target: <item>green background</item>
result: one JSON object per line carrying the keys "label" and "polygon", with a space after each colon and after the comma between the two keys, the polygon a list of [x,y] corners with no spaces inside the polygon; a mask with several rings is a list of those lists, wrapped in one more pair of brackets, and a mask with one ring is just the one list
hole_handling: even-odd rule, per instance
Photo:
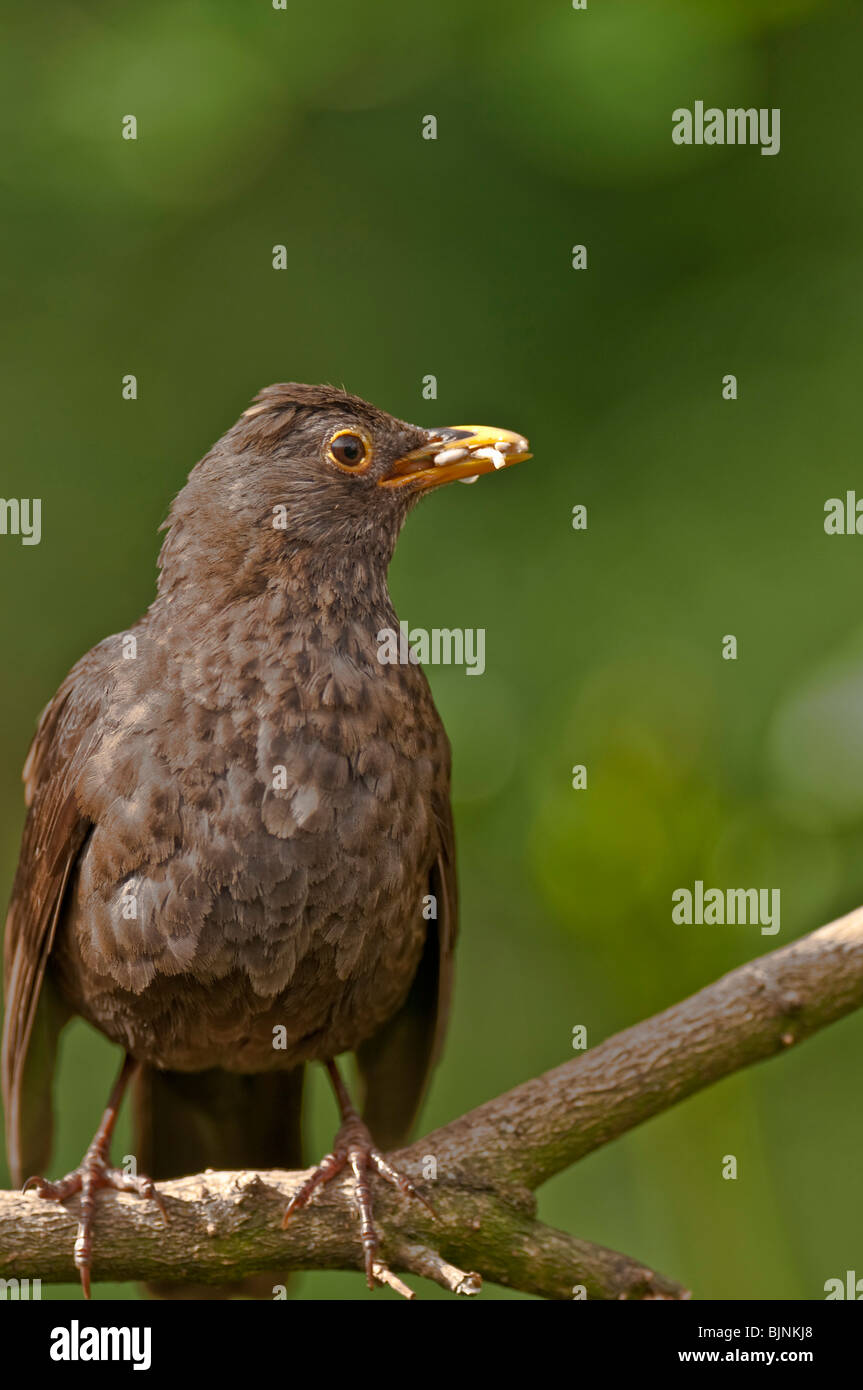
{"label": "green background", "polygon": [[[481,679],[445,667],[428,671],[451,738],[464,923],[453,1027],[423,1122],[428,1128],[571,1056],[572,1027],[585,1023],[591,1043],[679,999],[727,970],[856,906],[863,897],[863,684],[862,539],[824,535],[824,501],[860,487],[860,82],[863,30],[859,5],[750,0],[682,4],[600,0],[577,12],[565,0],[289,3],[282,13],[265,0],[165,0],[143,6],[85,3],[19,7],[3,61],[6,324],[3,347],[3,496],[43,498],[43,542],[35,548],[1,536],[0,878],[11,883],[22,819],[19,773],[37,713],[84,649],[133,622],[153,597],[158,526],[189,469],[266,382],[333,381],[420,425],[488,421],[529,434],[536,458],[517,470],[433,496],[410,519],[390,575],[397,609],[412,625],[486,628],[487,668]],[[707,1298],[821,1298],[825,1280],[863,1267],[859,1060],[863,1019],[855,1017],[772,1062],[716,1086],[582,1162],[540,1191],[540,1215],[553,1224],[641,1258]],[[91,1136],[119,1057],[80,1023],[65,1034],[55,1173],[75,1164]],[[694,882],[782,889],[782,932],[672,925],[670,893]],[[671,110],[694,104],[781,107],[781,152],[672,145]],[[359,1275],[309,1274],[297,1288],[303,1297],[366,1298]],[[315,1077],[310,1153],[328,1147],[336,1119],[321,1077]],[[570,789],[572,764],[588,764],[588,790]],[[121,400],[123,374],[138,375],[139,400]],[[572,244],[588,246],[588,269],[571,269]],[[138,117],[138,142],[120,139],[125,114]],[[738,1181],[721,1179],[723,1155],[738,1156]],[[722,400],[724,374],[738,375],[739,399]],[[588,530],[572,530],[571,508],[588,506]],[[288,270],[271,269],[274,244],[287,245]],[[738,637],[738,660],[720,658],[725,634]],[[425,374],[437,375],[438,401],[421,398]],[[420,138],[426,114],[438,117],[437,141]]]}

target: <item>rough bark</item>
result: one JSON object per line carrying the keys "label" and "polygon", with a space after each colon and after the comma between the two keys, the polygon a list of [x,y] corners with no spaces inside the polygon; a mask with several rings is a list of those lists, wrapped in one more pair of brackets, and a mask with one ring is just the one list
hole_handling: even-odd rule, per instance
{"label": "rough bark", "polygon": [[[863,1004],[863,908],[797,941],[738,968],[684,1001],[596,1046],[588,1052],[496,1098],[426,1136],[398,1154],[395,1162],[419,1178],[433,1158],[437,1177],[422,1184],[439,1214],[435,1222],[421,1206],[375,1183],[376,1214],[383,1237],[381,1280],[409,1294],[399,1274],[417,1274],[461,1295],[477,1293],[482,1278],[549,1299],[572,1298],[580,1285],[588,1298],[682,1298],[687,1291],[631,1258],[582,1241],[535,1221],[533,1189],[580,1158],[694,1092],[747,1065],[784,1051]],[[219,1283],[257,1271],[272,1273],[274,1290],[292,1269],[361,1268],[361,1250],[349,1179],[338,1179],[282,1231],[281,1215],[302,1173],[206,1173],[159,1184],[171,1219],[165,1228],[151,1204],[122,1194],[100,1193],[94,1278]],[[0,1193],[0,1278],[72,1280],[77,1198],[61,1208],[32,1194]]]}

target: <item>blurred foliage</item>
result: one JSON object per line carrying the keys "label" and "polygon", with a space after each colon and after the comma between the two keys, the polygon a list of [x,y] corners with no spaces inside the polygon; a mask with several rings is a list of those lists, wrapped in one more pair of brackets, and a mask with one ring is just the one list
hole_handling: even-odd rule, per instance
{"label": "blurred foliage", "polygon": [[[860,601],[861,541],[824,535],[823,502],[858,486],[861,179],[856,138],[863,28],[859,6],[803,0],[592,0],[584,13],[559,0],[501,7],[486,0],[359,6],[340,0],[275,12],[265,0],[157,0],[144,7],[54,1],[9,15],[2,85],[7,242],[0,266],[7,309],[3,347],[4,495],[43,497],[43,541],[37,548],[0,537],[4,678],[0,692],[0,871],[12,880],[22,816],[18,776],[36,714],[81,651],[135,619],[152,597],[157,527],[189,468],[266,382],[332,380],[422,424],[486,418],[529,434],[536,459],[501,477],[434,497],[412,517],[392,570],[396,606],[413,625],[487,628],[487,671],[481,680],[444,668],[429,673],[453,741],[464,925],[454,1026],[424,1121],[431,1126],[571,1055],[572,1026],[586,1023],[591,1043],[859,902],[863,895]],[[863,1020],[853,1018],[771,1064],[714,1087],[560,1176],[541,1195],[542,1216],[582,1236],[635,1253],[710,1298],[821,1298],[825,1280],[860,1264],[862,1111],[857,1099]],[[91,1135],[118,1058],[80,1023],[67,1032],[59,1085],[56,1172],[75,1164]],[[693,882],[781,887],[782,933],[671,925],[670,892]],[[672,146],[670,112],[701,97],[709,104],[781,107],[782,152]],[[318,1273],[302,1281],[305,1297],[365,1298],[359,1277]],[[332,1136],[333,1106],[316,1078],[309,1151],[324,1150]],[[141,398],[124,403],[119,378],[136,373]],[[570,269],[570,247],[588,245],[588,271]],[[738,374],[739,400],[720,399],[724,373]],[[588,764],[588,791],[570,789],[573,764]],[[288,246],[289,271],[271,270],[273,244]],[[739,1181],[721,1181],[725,1153],[739,1157]],[[737,635],[739,660],[720,660],[721,638]],[[137,116],[138,142],[120,140],[121,118]],[[422,376],[438,375],[438,402],[422,400]],[[570,528],[575,503],[588,506],[588,531]],[[427,113],[440,122],[436,143],[419,136]]]}

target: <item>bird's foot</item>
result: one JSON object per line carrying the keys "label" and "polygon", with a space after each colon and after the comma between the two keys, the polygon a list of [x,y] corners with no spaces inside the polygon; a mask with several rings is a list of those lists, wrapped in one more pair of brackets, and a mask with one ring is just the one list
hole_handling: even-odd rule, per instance
{"label": "bird's foot", "polygon": [[284,1229],[294,1213],[308,1205],[316,1191],[332,1180],[346,1167],[350,1167],[355,1179],[354,1202],[359,1215],[366,1279],[370,1289],[374,1288],[376,1279],[383,1283],[401,1283],[392,1279],[384,1262],[378,1258],[380,1241],[373,1217],[373,1205],[369,1180],[370,1173],[375,1172],[405,1195],[421,1202],[432,1215],[436,1216],[434,1209],[409,1178],[390,1164],[375,1145],[371,1133],[357,1114],[347,1116],[336,1136],[332,1152],[326,1155],[321,1162],[292,1198],[285,1212],[283,1223]]}
{"label": "bird's foot", "polygon": [[72,1195],[80,1193],[80,1211],[78,1229],[74,1247],[74,1263],[79,1273],[84,1296],[90,1298],[90,1272],[92,1260],[93,1232],[96,1192],[104,1188],[135,1194],[153,1201],[159,1210],[166,1225],[168,1218],[164,1202],[151,1179],[145,1176],[134,1176],[112,1166],[101,1145],[95,1140],[78,1167],[61,1179],[51,1182],[40,1176],[29,1177],[22,1191],[34,1190],[40,1198],[62,1202]]}

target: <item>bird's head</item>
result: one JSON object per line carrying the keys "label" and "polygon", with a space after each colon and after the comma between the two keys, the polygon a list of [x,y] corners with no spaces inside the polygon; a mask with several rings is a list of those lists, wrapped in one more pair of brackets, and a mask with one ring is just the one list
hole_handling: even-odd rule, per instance
{"label": "bird's head", "polygon": [[283,570],[290,558],[310,554],[334,557],[351,552],[367,566],[384,574],[404,519],[420,496],[452,480],[469,481],[529,457],[527,439],[506,429],[471,425],[427,429],[401,421],[358,397],[332,387],[280,383],[263,389],[236,423],[193,470],[187,484],[175,500],[168,521],[169,533],[160,558],[164,581],[177,582],[189,571],[194,552],[209,551],[209,564],[225,565],[237,580],[258,587]]}

